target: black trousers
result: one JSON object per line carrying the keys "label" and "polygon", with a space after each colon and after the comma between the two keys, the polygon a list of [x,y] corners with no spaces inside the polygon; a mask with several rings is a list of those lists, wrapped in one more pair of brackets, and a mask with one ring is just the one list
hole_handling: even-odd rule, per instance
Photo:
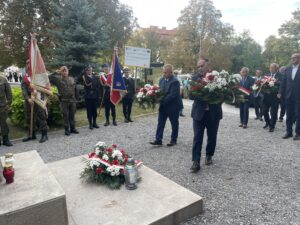
{"label": "black trousers", "polygon": [[275,128],[278,117],[279,101],[279,99],[275,97],[270,97],[268,96],[263,102],[263,112],[265,121],[267,125],[269,125],[270,130]]}
{"label": "black trousers", "polygon": [[287,133],[289,134],[293,134],[293,124],[296,122],[295,134],[300,135],[300,101],[298,102],[294,100],[288,100],[290,101],[286,101],[286,121]]}
{"label": "black trousers", "polygon": [[105,101],[104,100],[105,114],[106,120],[109,121],[110,112],[111,110],[111,114],[114,121],[116,118],[116,114],[115,105],[109,100]]}
{"label": "black trousers", "polygon": [[131,117],[132,106],[133,100],[132,98],[123,98],[122,102],[123,106],[123,112],[124,116],[126,119],[130,119]]}
{"label": "black trousers", "polygon": [[97,113],[98,100],[96,99],[85,99],[86,108],[87,112],[87,116],[89,123],[96,123]]}
{"label": "black trousers", "polygon": [[283,99],[285,98],[281,98],[280,103],[280,114],[279,118],[283,119],[284,116],[286,112],[285,100]]}
{"label": "black trousers", "polygon": [[194,135],[192,151],[192,160],[195,161],[200,161],[201,155],[202,146],[203,142],[203,139],[205,128],[207,132],[207,138],[206,155],[210,156],[214,156],[217,140],[217,136],[219,124],[220,120],[213,120],[210,115],[209,111],[206,111],[201,121],[195,120],[193,120],[193,125]]}
{"label": "black trousers", "polygon": [[262,101],[261,97],[257,96],[259,97],[254,98],[253,102],[254,104],[256,117],[262,118],[261,117],[263,116]]}

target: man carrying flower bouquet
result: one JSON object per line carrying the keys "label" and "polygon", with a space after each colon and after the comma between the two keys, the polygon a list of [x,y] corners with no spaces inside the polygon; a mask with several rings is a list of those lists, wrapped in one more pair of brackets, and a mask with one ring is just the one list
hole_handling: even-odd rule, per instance
{"label": "man carrying flower bouquet", "polygon": [[282,76],[279,72],[278,70],[279,68],[278,64],[274,63],[272,63],[269,68],[270,72],[267,76],[275,79],[275,86],[278,89],[274,89],[275,91],[268,93],[263,93],[263,110],[264,118],[266,123],[264,127],[262,128],[269,128],[269,132],[274,132],[274,131],[278,117],[278,112],[280,100],[277,96],[279,90],[279,86],[281,81]]}
{"label": "man carrying flower bouquet", "polygon": [[[194,135],[192,151],[192,158],[193,164],[190,170],[193,174],[200,170],[200,162],[203,139],[205,128],[207,131],[207,135],[206,158],[205,164],[208,165],[212,164],[212,158],[214,154],[216,146],[219,123],[222,118],[222,110],[221,103],[217,104],[210,104],[199,97],[200,96],[193,95],[191,91],[189,94],[189,98],[194,101],[191,115],[193,119],[193,125]],[[196,82],[201,81],[210,70],[209,67],[209,63],[207,59],[199,58],[197,65],[197,74],[193,75],[192,80]]]}
{"label": "man carrying flower bouquet", "polygon": [[173,74],[173,68],[171,64],[166,64],[163,68],[164,76],[160,79],[159,84],[160,88],[164,95],[160,103],[159,110],[158,123],[156,133],[156,137],[155,141],[149,143],[155,145],[162,145],[163,134],[167,118],[168,120],[168,117],[171,123],[172,130],[170,143],[167,144],[167,146],[172,146],[177,144],[178,131],[179,127],[179,115],[180,111],[183,107],[182,100],[180,96],[180,84],[178,80]]}
{"label": "man carrying flower bouquet", "polygon": [[[246,128],[247,128],[248,121],[249,117],[249,110],[250,104],[251,94],[250,94],[244,98],[246,98],[246,101],[240,103],[240,123],[239,127]],[[250,75],[249,77],[249,68],[245,67],[243,67],[240,72],[242,79],[240,82],[240,86],[245,89],[249,91],[250,91],[251,88],[255,81]]]}

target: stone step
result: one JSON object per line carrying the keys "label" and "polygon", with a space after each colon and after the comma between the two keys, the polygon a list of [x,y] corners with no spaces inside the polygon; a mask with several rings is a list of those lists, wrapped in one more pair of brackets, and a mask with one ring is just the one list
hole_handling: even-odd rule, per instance
{"label": "stone step", "polygon": [[0,225],[68,225],[68,220],[65,193],[51,172],[35,150],[14,155],[15,160],[15,182],[7,185],[4,180],[0,184]]}
{"label": "stone step", "polygon": [[201,197],[177,184],[146,166],[142,166],[141,171],[142,180],[138,185],[138,189],[131,191],[122,186],[120,190],[111,190],[105,186],[83,182],[79,179],[79,175],[85,165],[82,161],[83,156],[72,158],[47,164],[50,169],[66,193],[70,225],[142,225],[146,224],[159,225],[175,225],[201,213],[203,209],[203,201]]}

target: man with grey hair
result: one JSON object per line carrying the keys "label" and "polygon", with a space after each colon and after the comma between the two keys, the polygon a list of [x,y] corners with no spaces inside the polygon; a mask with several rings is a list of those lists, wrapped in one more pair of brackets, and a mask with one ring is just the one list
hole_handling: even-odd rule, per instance
{"label": "man with grey hair", "polygon": [[158,122],[155,141],[149,143],[158,146],[162,145],[163,134],[167,118],[168,120],[168,117],[171,123],[172,130],[170,143],[167,144],[167,146],[172,146],[177,144],[178,131],[179,127],[179,113],[183,106],[182,100],[180,96],[180,84],[177,78],[173,74],[173,66],[167,63],[163,68],[163,77],[160,79],[159,84],[160,88],[164,95],[160,103],[159,109]]}
{"label": "man with grey hair", "polygon": [[294,140],[300,140],[300,53],[294,53],[291,58],[292,66],[288,67],[284,76],[282,82],[278,96],[285,99],[286,107],[286,134],[282,137],[285,139],[293,137],[293,124],[296,120],[296,126]]}
{"label": "man with grey hair", "polygon": [[[280,100],[277,96],[278,92],[276,93],[264,93],[263,98],[263,110],[264,118],[266,123],[264,127],[262,127],[266,129],[269,128],[269,132],[274,132],[274,131],[278,117],[278,111]],[[271,63],[269,69],[270,73],[265,76],[269,76],[275,79],[278,86],[279,87],[281,80],[282,76],[279,72],[278,70],[279,68],[278,64],[274,63]]]}
{"label": "man with grey hair", "polygon": [[[246,101],[242,103],[240,103],[240,123],[239,127],[246,129],[247,127],[249,116],[250,98],[251,97],[250,95],[245,97],[246,99]],[[240,82],[240,86],[249,91],[251,90],[251,88],[255,81],[250,75],[249,77],[249,68],[245,67],[243,67],[240,72],[242,79]]]}

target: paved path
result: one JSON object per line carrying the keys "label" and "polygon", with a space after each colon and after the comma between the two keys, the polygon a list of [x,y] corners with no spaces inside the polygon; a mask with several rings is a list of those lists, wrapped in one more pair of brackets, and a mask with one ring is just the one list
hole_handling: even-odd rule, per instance
{"label": "paved path", "polygon": [[[80,134],[67,137],[61,132],[51,134],[48,142],[40,145],[37,141],[25,143],[19,141],[14,143],[14,147],[9,148],[0,146],[0,155],[6,152],[22,152],[34,149],[38,151],[46,163],[88,153],[97,141],[104,141],[108,144],[115,143],[119,145],[136,158],[144,161],[146,165],[203,197],[205,209],[204,213],[188,221],[183,225],[200,224],[233,225],[237,224],[266,225],[276,224],[285,225],[300,225],[300,143],[292,140],[282,140],[281,137],[284,133],[284,123],[279,123],[273,134],[262,129],[263,122],[253,120],[253,112],[247,129],[238,128],[238,109],[230,106],[224,106],[224,117],[220,125],[219,138],[213,165],[209,167],[203,165],[199,174],[189,174],[189,168],[191,164],[191,147],[193,135],[191,117],[180,118],[180,132],[177,146],[171,148],[165,147],[153,147],[148,144],[154,137],[157,121],[157,115],[139,118],[133,123],[119,123],[119,126],[100,127],[91,131],[86,128],[80,128]],[[170,126],[168,122],[165,133],[165,144],[170,140]],[[185,100],[185,114],[189,116],[191,102]]]}

